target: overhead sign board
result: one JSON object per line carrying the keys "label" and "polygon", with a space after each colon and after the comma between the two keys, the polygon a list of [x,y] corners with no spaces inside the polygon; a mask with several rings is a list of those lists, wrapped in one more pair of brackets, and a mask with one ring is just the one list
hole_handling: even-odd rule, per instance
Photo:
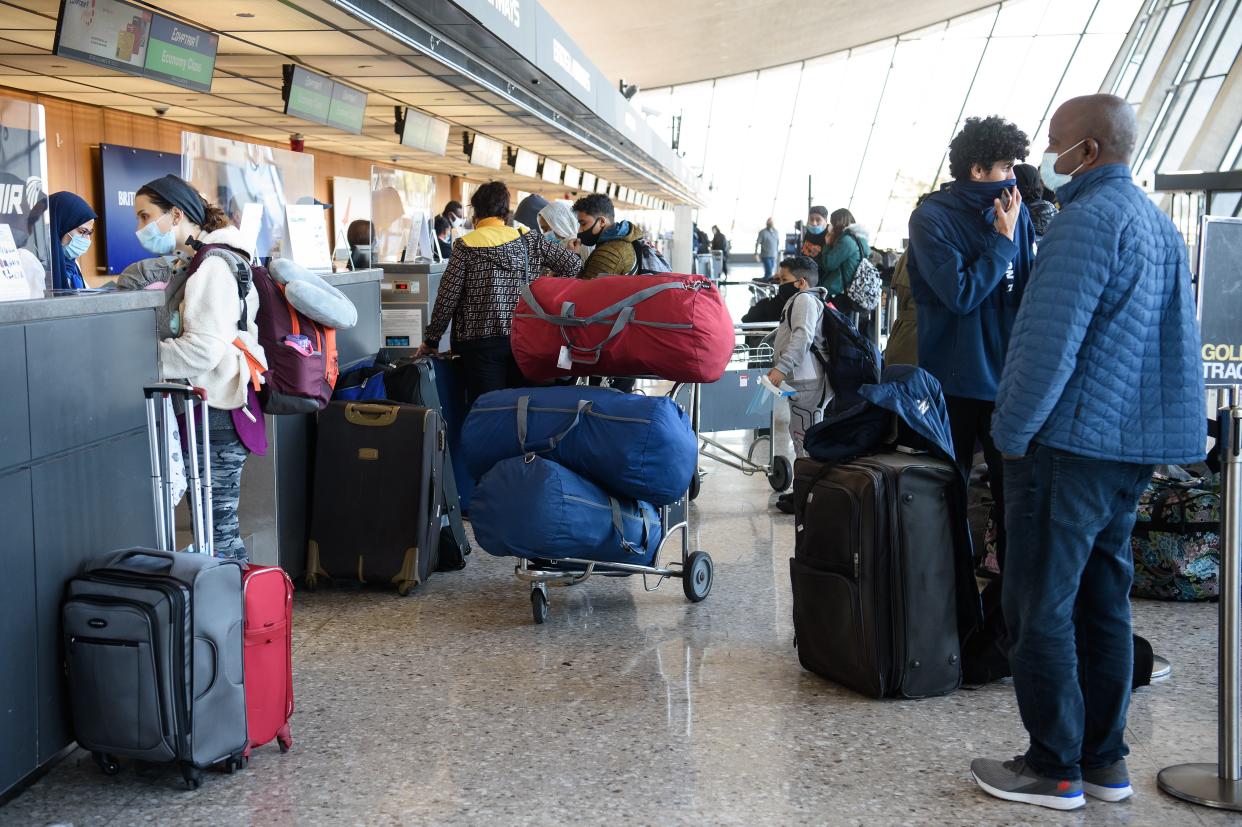
{"label": "overhead sign board", "polygon": [[596,105],[596,97],[601,75],[587,58],[585,54],[542,6],[532,3],[537,21],[535,65],[567,91],[594,110]]}
{"label": "overhead sign board", "polygon": [[596,187],[596,175],[584,171],[582,174],[581,179],[580,189],[590,192],[594,192]]}
{"label": "overhead sign board", "polygon": [[576,190],[580,187],[582,179],[582,171],[571,165],[566,164],[564,167],[563,182],[567,189]]}
{"label": "overhead sign board", "polygon": [[62,0],[53,50],[58,55],[204,92],[210,92],[218,43],[217,35],[122,0]]}
{"label": "overhead sign board", "polygon": [[528,60],[535,63],[536,47],[536,31],[539,13],[544,11],[535,0],[451,0],[454,4],[476,19],[487,29]]}
{"label": "overhead sign board", "polygon": [[1242,219],[1209,216],[1203,216],[1200,234],[1199,269],[1199,307],[1202,344],[1202,359],[1205,384],[1209,387],[1224,387],[1242,384],[1242,279],[1238,279],[1238,262],[1242,260]]}
{"label": "overhead sign board", "polygon": [[538,155],[522,148],[517,148],[514,162],[514,170],[515,174],[533,178],[538,176]]}
{"label": "overhead sign board", "polygon": [[367,97],[366,93],[294,64],[289,72],[285,91],[285,114],[357,134],[362,132]]}
{"label": "overhead sign board", "polygon": [[400,141],[402,145],[444,156],[446,152],[450,128],[449,123],[425,114],[415,109],[405,108],[400,133]]}
{"label": "overhead sign board", "polygon": [[503,152],[503,144],[491,138],[476,133],[472,140],[469,162],[472,164],[495,170],[500,170]]}
{"label": "overhead sign board", "polygon": [[545,182],[553,184],[561,184],[562,164],[550,158],[545,158],[541,168],[541,177]]}

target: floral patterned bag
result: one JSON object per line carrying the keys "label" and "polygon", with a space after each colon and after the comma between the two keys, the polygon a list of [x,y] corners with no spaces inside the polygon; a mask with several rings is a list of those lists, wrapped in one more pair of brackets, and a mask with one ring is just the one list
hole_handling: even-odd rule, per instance
{"label": "floral patterned bag", "polygon": [[1218,476],[1180,481],[1157,474],[1141,497],[1131,541],[1134,564],[1133,596],[1168,600],[1195,601],[1214,599],[1219,595],[1218,579],[1220,558],[1220,484]]}

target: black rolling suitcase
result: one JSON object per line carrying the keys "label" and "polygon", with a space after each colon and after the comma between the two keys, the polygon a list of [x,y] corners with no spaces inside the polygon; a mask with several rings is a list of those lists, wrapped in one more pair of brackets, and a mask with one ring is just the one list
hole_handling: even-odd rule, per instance
{"label": "black rolling suitcase", "polygon": [[955,562],[968,540],[958,500],[964,493],[960,475],[951,463],[925,455],[884,453],[833,466],[802,458],[795,465],[796,538],[795,555],[790,561],[796,645],[801,663],[807,669],[870,697],[920,698],[951,692],[961,684]]}
{"label": "black rolling suitcase", "polygon": [[407,404],[346,402],[336,401],[319,414],[312,517],[306,571],[307,586],[313,588],[320,578],[393,586],[404,596],[437,569],[443,500],[442,484],[445,441],[443,422],[436,410]]}
{"label": "black rolling suitcase", "polygon": [[[109,775],[118,771],[118,756],[159,763],[177,762],[189,787],[198,787],[202,770],[221,763],[229,772],[242,767],[248,742],[246,703],[243,680],[243,598],[241,565],[203,553],[176,552],[170,477],[173,399],[184,399],[187,437],[195,449],[188,452],[187,475],[195,549],[210,552],[210,493],[206,403],[198,404],[201,420],[194,417],[193,393],[179,385],[158,385],[146,388],[152,457],[152,476],[159,548],[116,551],[91,561],[67,586],[61,613],[69,701],[76,740]],[[202,476],[196,434],[202,438]]]}

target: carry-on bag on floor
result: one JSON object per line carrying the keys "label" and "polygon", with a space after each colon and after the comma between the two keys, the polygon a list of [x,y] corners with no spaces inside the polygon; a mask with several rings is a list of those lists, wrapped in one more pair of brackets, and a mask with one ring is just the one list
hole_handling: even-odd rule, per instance
{"label": "carry-on bag on floor", "polygon": [[312,517],[306,571],[307,586],[314,587],[320,578],[375,584],[392,584],[403,596],[437,569],[443,497],[442,482],[445,437],[442,418],[434,409],[399,403],[360,403],[333,401],[319,416]]}
{"label": "carry-on bag on floor", "polygon": [[669,504],[684,496],[698,463],[698,439],[687,415],[674,400],[666,396],[641,396],[606,388],[574,385],[492,391],[479,398],[469,413],[465,427],[464,451],[468,471],[479,479],[500,460],[533,452],[552,460],[593,481],[611,493],[649,502],[657,506]]}
{"label": "carry-on bag on floor", "polygon": [[281,753],[289,750],[293,742],[289,722],[294,710],[294,698],[292,680],[292,618],[293,584],[287,573],[278,566],[248,566],[242,576],[244,616],[244,659],[248,741],[245,753],[247,757],[253,749],[277,740]]}
{"label": "carry-on bag on floor", "polygon": [[544,559],[578,558],[604,563],[624,563],[643,566],[652,564],[663,536],[660,516],[649,503],[613,497],[591,482],[555,462],[536,456],[503,459],[484,475],[478,486],[472,525],[480,546],[491,555]]}
{"label": "carry-on bag on floor", "polygon": [[[201,770],[221,763],[228,772],[243,767],[248,743],[246,697],[244,686],[242,568],[238,563],[204,554],[172,551],[175,536],[170,479],[174,398],[184,400],[188,441],[188,479],[195,549],[210,551],[210,461],[206,402],[197,405],[202,417],[196,421],[193,390],[180,385],[155,385],[146,389],[159,548],[115,551],[91,561],[67,586],[61,615],[68,689],[75,737],[108,775],[118,771],[118,756],[158,763],[177,763],[189,788],[199,786]],[[196,438],[202,432],[202,476]]]}
{"label": "carry-on bag on floor", "polygon": [[959,517],[963,483],[953,463],[926,455],[887,453],[859,458],[842,465],[826,465],[805,458],[795,464],[796,541],[794,558],[790,560],[795,638],[800,661],[805,668],[870,697],[920,698],[951,692],[961,684],[961,671],[956,602],[956,561],[970,539]]}
{"label": "carry-on bag on floor", "polygon": [[1156,474],[1140,498],[1131,540],[1134,568],[1132,595],[1136,597],[1184,601],[1216,599],[1219,594],[1221,496],[1219,479],[1207,477],[1179,480]]}
{"label": "carry-on bag on floor", "polygon": [[522,373],[532,381],[545,381],[564,376],[655,376],[673,381],[711,383],[720,379],[734,351],[733,321],[716,286],[702,276],[666,274],[662,275],[604,276],[589,280],[540,277],[525,287],[513,315],[511,342],[513,354]]}

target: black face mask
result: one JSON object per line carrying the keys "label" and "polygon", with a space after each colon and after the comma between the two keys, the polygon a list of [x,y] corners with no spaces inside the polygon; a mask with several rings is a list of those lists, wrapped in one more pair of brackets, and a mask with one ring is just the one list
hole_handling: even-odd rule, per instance
{"label": "black face mask", "polygon": [[602,228],[598,231],[594,231],[594,227],[602,220],[597,218],[587,230],[580,231],[577,235],[578,240],[583,244],[589,246],[593,246],[597,245],[599,237],[602,233]]}

